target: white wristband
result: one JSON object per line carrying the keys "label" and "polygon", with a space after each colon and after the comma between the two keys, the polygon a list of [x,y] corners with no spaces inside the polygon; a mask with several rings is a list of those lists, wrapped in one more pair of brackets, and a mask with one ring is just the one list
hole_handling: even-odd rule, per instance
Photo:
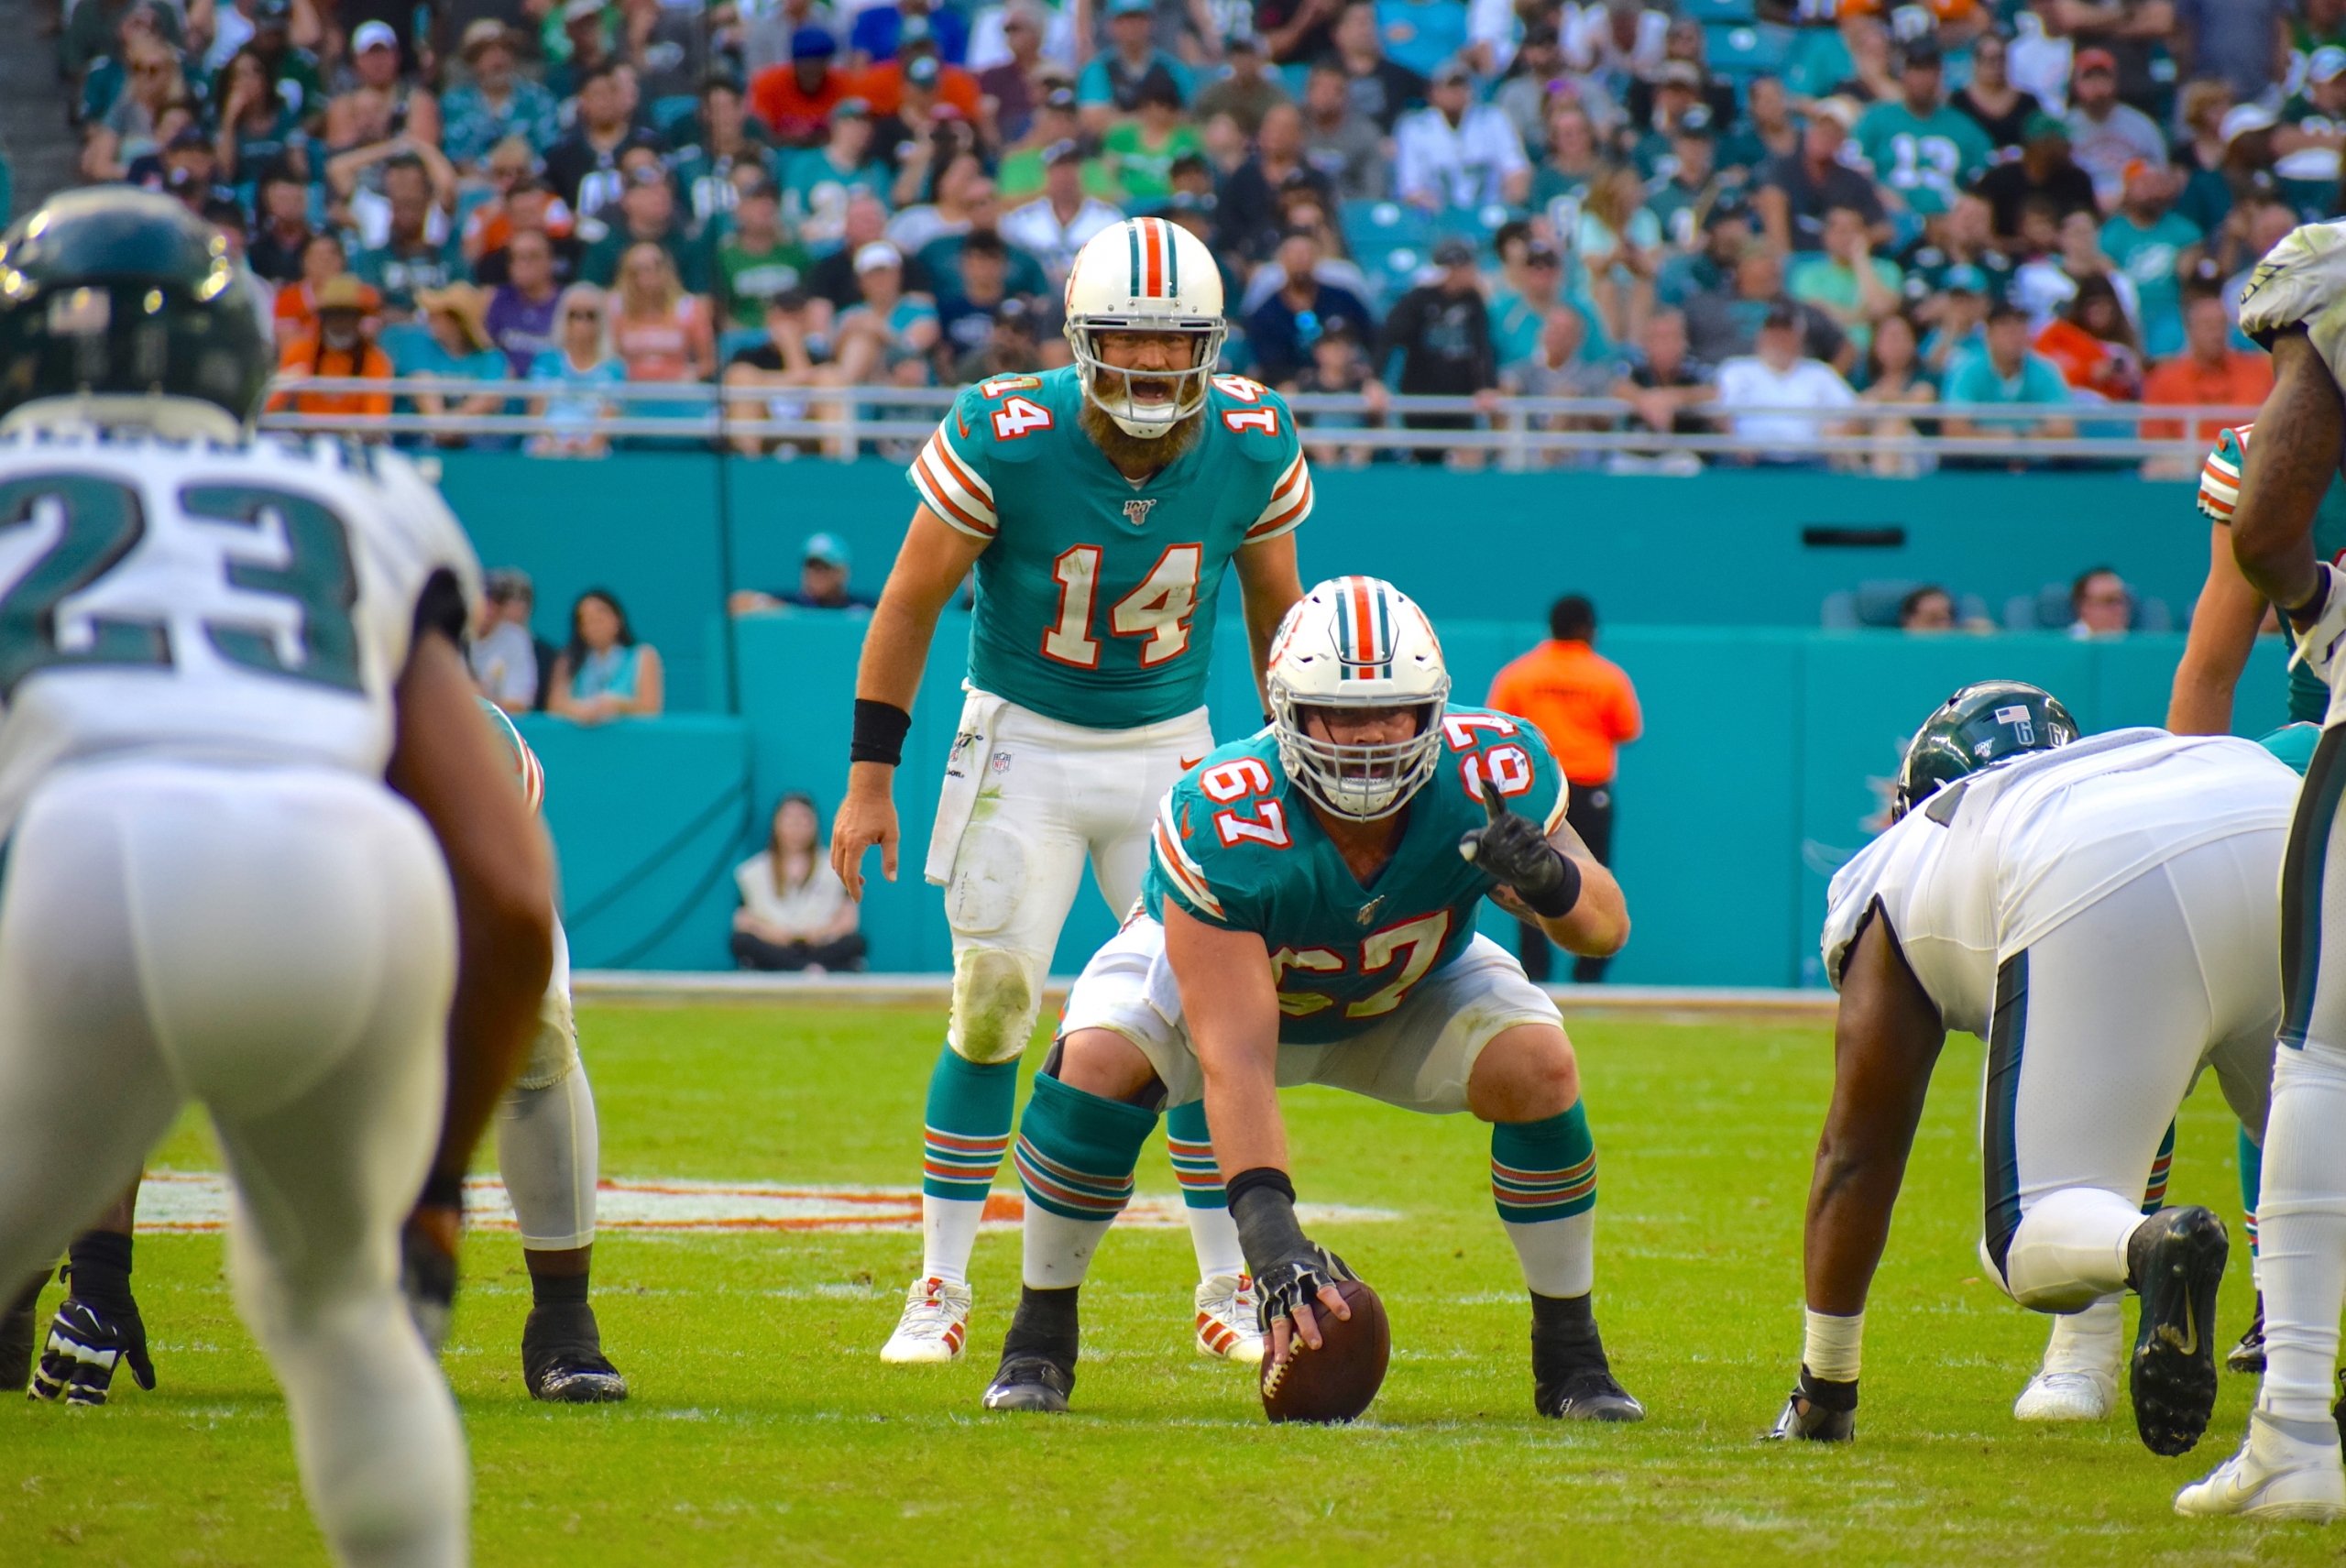
{"label": "white wristband", "polygon": [[1804,1345],[1802,1364],[1817,1378],[1831,1382],[1854,1382],[1859,1377],[1864,1315],[1862,1311],[1851,1316],[1833,1316],[1808,1309],[1804,1310]]}

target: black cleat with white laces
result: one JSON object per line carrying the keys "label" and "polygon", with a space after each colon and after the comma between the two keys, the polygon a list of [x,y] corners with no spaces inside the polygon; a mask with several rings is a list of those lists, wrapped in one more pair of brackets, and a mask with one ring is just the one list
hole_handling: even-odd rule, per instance
{"label": "black cleat with white laces", "polygon": [[623,1402],[630,1395],[625,1379],[602,1353],[598,1327],[590,1306],[583,1302],[563,1302],[534,1305],[525,1323],[521,1350],[525,1383],[532,1398],[546,1402],[586,1404]]}
{"label": "black cleat with white laces", "polygon": [[1610,1422],[1642,1421],[1646,1409],[1613,1376],[1585,1296],[1568,1299],[1550,1298],[1533,1294],[1532,1354],[1535,1410],[1551,1419]]}
{"label": "black cleat with white laces", "polygon": [[2143,1221],[2128,1243],[2129,1283],[2141,1296],[2140,1327],[2130,1362],[2130,1384],[2138,1432],[2146,1448],[2165,1457],[2189,1452],[2204,1434],[2217,1393],[2216,1346],[2213,1330],[2218,1293],[2228,1256],[2229,1238],[2220,1219],[2203,1206],[2167,1209]]}
{"label": "black cleat with white laces", "polygon": [[2261,1376],[2266,1369],[2264,1299],[2261,1290],[2256,1297],[2254,1316],[2249,1327],[2226,1358],[2226,1369],[2231,1373]]}
{"label": "black cleat with white laces", "polygon": [[1050,1290],[1022,1288],[1021,1299],[1005,1339],[1002,1359],[994,1377],[982,1395],[982,1406],[989,1410],[1058,1413],[1066,1412],[1074,1385],[1080,1341],[1076,1288]]}
{"label": "black cleat with white laces", "polygon": [[1854,1379],[1845,1382],[1819,1379],[1803,1365],[1797,1384],[1774,1426],[1764,1435],[1768,1441],[1789,1442],[1847,1442],[1854,1439],[1858,1386]]}

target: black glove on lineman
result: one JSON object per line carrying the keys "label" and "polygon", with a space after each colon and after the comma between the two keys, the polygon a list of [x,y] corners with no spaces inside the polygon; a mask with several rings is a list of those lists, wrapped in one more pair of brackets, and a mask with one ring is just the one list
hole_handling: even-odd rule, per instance
{"label": "black glove on lineman", "polygon": [[142,1319],[129,1286],[132,1245],[129,1236],[96,1230],[75,1239],[71,1262],[62,1274],[71,1290],[50,1321],[31,1381],[33,1398],[87,1406],[105,1404],[116,1368],[126,1365],[140,1388],[151,1391],[157,1384]]}
{"label": "black glove on lineman", "polygon": [[1568,914],[1581,896],[1582,874],[1576,863],[1551,845],[1536,822],[1513,813],[1494,785],[1485,779],[1483,796],[1489,822],[1461,836],[1460,855],[1513,890],[1527,906],[1541,916],[1555,919]]}
{"label": "black glove on lineman", "polygon": [[1339,1281],[1357,1278],[1342,1260],[1304,1235],[1295,1215],[1293,1188],[1285,1174],[1273,1168],[1259,1168],[1241,1174],[1230,1182],[1228,1202],[1258,1296],[1258,1327],[1266,1336],[1277,1321],[1290,1317],[1299,1306],[1321,1308],[1317,1293]]}

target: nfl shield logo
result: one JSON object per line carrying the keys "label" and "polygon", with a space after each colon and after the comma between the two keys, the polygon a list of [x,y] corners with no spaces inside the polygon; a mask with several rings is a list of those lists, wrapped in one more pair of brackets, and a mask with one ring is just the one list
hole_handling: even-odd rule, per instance
{"label": "nfl shield logo", "polygon": [[1146,525],[1147,517],[1157,503],[1156,499],[1135,499],[1123,502],[1123,510],[1128,521],[1136,529],[1144,529]]}

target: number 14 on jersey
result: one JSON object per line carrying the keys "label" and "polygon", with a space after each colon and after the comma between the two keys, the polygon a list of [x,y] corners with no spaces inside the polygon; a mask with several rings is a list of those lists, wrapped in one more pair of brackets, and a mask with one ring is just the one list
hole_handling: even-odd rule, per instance
{"label": "number 14 on jersey", "polygon": [[[1116,601],[1109,612],[1109,631],[1114,636],[1144,638],[1139,663],[1147,669],[1179,655],[1189,648],[1202,558],[1200,543],[1168,545],[1141,583]],[[1097,669],[1102,644],[1094,634],[1093,612],[1102,588],[1099,577],[1103,551],[1095,545],[1077,545],[1060,554],[1053,563],[1053,576],[1059,587],[1057,618],[1042,639],[1042,654],[1057,663],[1084,669]]]}

